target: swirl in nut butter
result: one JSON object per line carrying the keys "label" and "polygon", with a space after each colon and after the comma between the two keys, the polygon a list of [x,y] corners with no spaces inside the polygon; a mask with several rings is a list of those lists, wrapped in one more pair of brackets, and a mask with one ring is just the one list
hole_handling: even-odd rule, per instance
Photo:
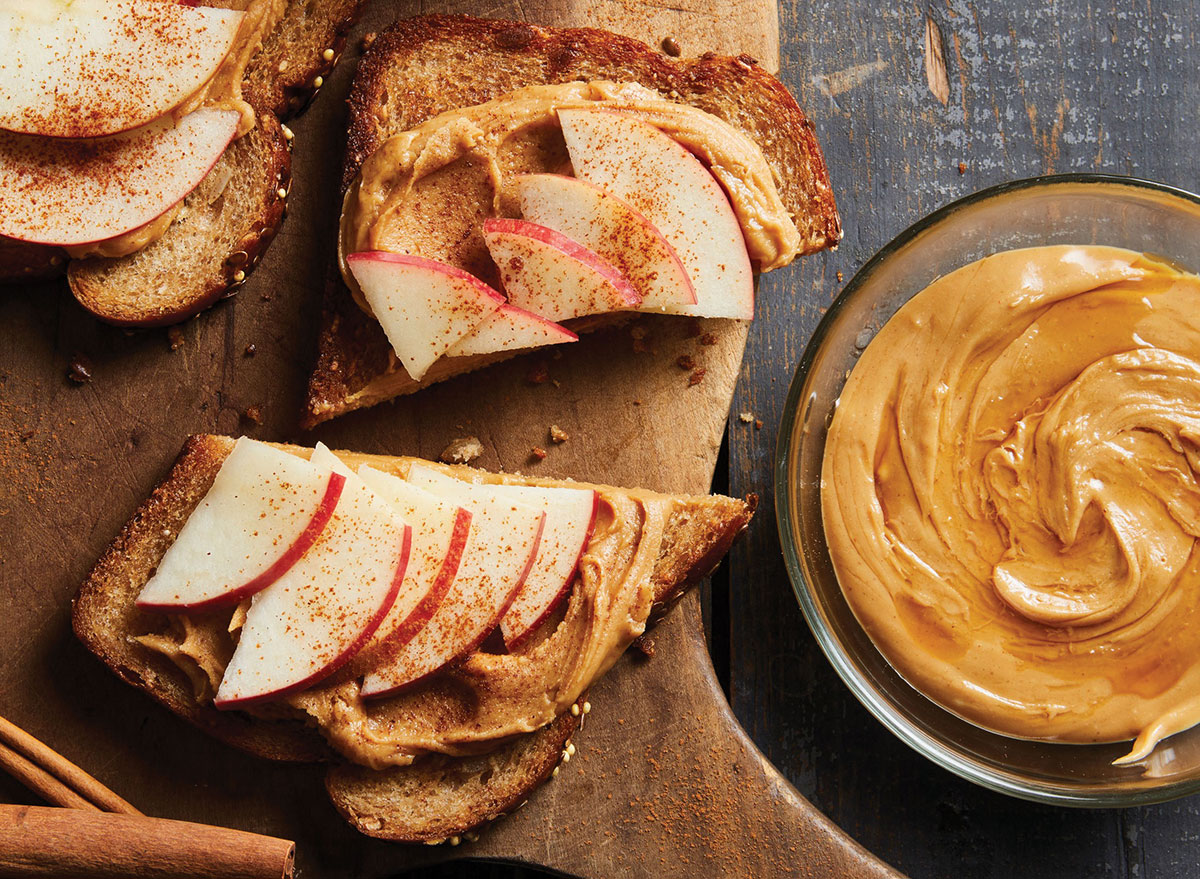
{"label": "swirl in nut butter", "polygon": [[1080,743],[1137,740],[1119,763],[1142,760],[1161,739],[1200,723],[1200,278],[1133,251],[1093,246],[1011,250],[977,261],[934,282],[902,307],[871,342],[845,385],[828,436],[822,470],[822,509],[827,540],[841,587],[858,620],[888,661],[921,692],[972,723],[1012,736]]}

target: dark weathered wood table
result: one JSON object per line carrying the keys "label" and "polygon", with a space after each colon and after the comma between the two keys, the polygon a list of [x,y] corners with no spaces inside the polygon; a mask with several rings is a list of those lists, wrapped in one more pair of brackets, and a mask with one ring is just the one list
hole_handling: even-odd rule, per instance
{"label": "dark weathered wood table", "polygon": [[[815,122],[830,168],[847,236],[839,250],[765,277],[728,430],[727,488],[734,493],[758,492],[765,500],[748,536],[713,589],[710,644],[736,714],[755,741],[801,792],[870,850],[916,879],[923,877],[1129,877],[1169,879],[1200,876],[1200,805],[1195,797],[1149,808],[1090,811],[1043,807],[988,792],[939,769],[892,736],[859,705],[815,646],[787,582],[771,512],[771,475],[777,424],[792,371],[825,307],[871,255],[906,226],[949,201],[1001,181],[1053,172],[1100,171],[1145,177],[1195,191],[1200,185],[1200,4],[1192,0],[1108,3],[1067,0],[1050,3],[944,0],[931,4],[814,1],[781,3],[782,75]],[[946,72],[944,102],[932,90],[926,74],[926,32],[930,18],[942,37]],[[529,876],[506,868],[446,868],[419,876]],[[735,417],[745,410],[764,423],[761,430]]]}

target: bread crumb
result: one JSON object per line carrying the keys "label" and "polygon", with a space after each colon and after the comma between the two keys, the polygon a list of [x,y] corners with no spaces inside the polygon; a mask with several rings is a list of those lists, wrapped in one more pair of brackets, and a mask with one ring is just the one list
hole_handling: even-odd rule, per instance
{"label": "bread crumb", "polygon": [[361,40],[360,45],[361,49],[365,51],[367,49],[372,45],[378,35],[372,31],[364,35]]}
{"label": "bread crumb", "polygon": [[840,283],[843,281],[843,274],[841,271],[837,271],[836,274],[837,281]]}
{"label": "bread crumb", "polygon": [[527,380],[533,384],[543,384],[549,380],[548,366],[545,362],[541,362],[531,367],[527,375]]}
{"label": "bread crumb", "polygon": [[677,366],[685,371],[689,371],[695,368],[695,361],[689,354],[683,354],[678,357],[676,361]]}
{"label": "bread crumb", "polygon": [[632,646],[636,649],[643,658],[648,659],[652,658],[655,654],[655,643],[653,639],[644,634],[635,639]]}
{"label": "bread crumb", "polygon": [[965,162],[960,161],[958,164],[958,171],[960,175],[965,175],[967,168],[967,166]]}
{"label": "bread crumb", "polygon": [[691,387],[699,384],[703,379],[706,374],[706,368],[701,367],[694,370],[689,377],[688,382],[688,386]]}
{"label": "bread crumb", "polygon": [[754,423],[755,430],[761,430],[763,425],[762,419],[756,419]]}
{"label": "bread crumb", "polygon": [[263,418],[260,405],[250,405],[245,411],[244,416],[246,420],[256,424],[262,424]]}
{"label": "bread crumb", "polygon": [[176,351],[185,344],[185,340],[182,328],[177,325],[168,327],[167,334],[170,351]]}
{"label": "bread crumb", "polygon": [[700,343],[705,346],[711,346],[717,344],[717,338],[715,333],[707,332],[700,337]]}
{"label": "bread crumb", "polygon": [[93,380],[92,364],[88,358],[81,354],[76,354],[69,363],[67,377],[73,382],[77,384],[82,384],[90,382]]}
{"label": "bread crumb", "polygon": [[549,453],[542,447],[534,446],[530,451],[530,460],[540,461],[545,459]]}
{"label": "bread crumb", "polygon": [[244,352],[244,356],[248,358],[255,356],[257,352],[256,345],[251,343],[245,347]]}
{"label": "bread crumb", "polygon": [[739,414],[739,420],[743,423],[750,423],[754,421],[754,417],[751,412],[744,411]]}
{"label": "bread crumb", "polygon": [[483,447],[481,442],[477,437],[469,436],[452,440],[440,454],[439,458],[442,462],[450,464],[467,464],[479,458],[483,452]]}
{"label": "bread crumb", "polygon": [[560,444],[565,442],[570,438],[569,434],[556,424],[552,424],[549,429],[549,436],[553,443]]}

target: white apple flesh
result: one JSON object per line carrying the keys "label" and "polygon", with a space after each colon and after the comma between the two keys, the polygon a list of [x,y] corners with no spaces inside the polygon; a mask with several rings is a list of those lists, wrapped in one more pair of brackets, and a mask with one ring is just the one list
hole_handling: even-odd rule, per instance
{"label": "white apple flesh", "polygon": [[93,138],[135,129],[173,110],[211,79],[230,50],[245,13],[237,11],[148,0],[11,0],[0,5],[0,129],[55,138]]}
{"label": "white apple flesh", "polygon": [[678,306],[695,305],[695,290],[676,251],[657,228],[628,202],[583,179],[554,174],[517,175],[512,184],[524,219],[557,231],[590,249],[622,272],[643,299],[639,310],[671,312]]}
{"label": "white apple flesh", "polygon": [[68,247],[95,243],[132,231],[154,220],[190,193],[210,171],[235,135],[241,114],[231,110],[200,109],[182,118],[175,127],[167,118],[127,133],[95,141],[55,140],[0,131],[0,236],[38,244]]}
{"label": "white apple flesh", "polygon": [[310,459],[316,466],[329,469],[345,478],[349,484],[366,488],[396,512],[412,529],[409,557],[404,577],[391,608],[370,639],[353,660],[351,672],[357,674],[378,663],[381,649],[393,651],[402,647],[427,623],[444,599],[456,575],[469,534],[471,515],[466,509],[443,501],[427,492],[392,475],[364,465],[356,474],[323,444],[318,443]]}
{"label": "white apple flesh", "polygon": [[[499,623],[506,646],[512,648],[544,621],[567,594],[591,535],[599,502],[599,495],[592,489],[491,484],[478,484],[477,490],[492,497],[518,502],[543,510],[546,519],[535,560],[527,578]],[[431,468],[416,464],[409,469],[408,480],[433,492],[453,490],[453,484],[461,481]]]}
{"label": "white apple flesh", "polygon": [[557,112],[575,174],[626,201],[649,220],[674,248],[695,288],[696,305],[675,307],[674,312],[701,317],[752,319],[754,301],[753,274],[742,229],[723,189],[706,167],[682,146],[645,120],[615,111],[588,109],[564,109]]}
{"label": "white apple flesh", "polygon": [[449,490],[430,492],[446,501],[471,510],[471,528],[454,583],[437,611],[403,648],[391,652],[364,677],[361,694],[372,699],[385,696],[416,683],[479,646],[496,627],[532,569],[546,518],[542,510],[513,501],[488,496],[469,483],[458,483]]}
{"label": "white apple flesh", "polygon": [[415,380],[419,380],[433,363],[504,304],[503,295],[468,273],[443,263],[415,256],[377,251],[351,254],[345,259],[354,278],[406,371]]}
{"label": "white apple flesh", "polygon": [[318,469],[300,457],[243,437],[224,461],[212,485],[179,532],[135,602],[141,609],[197,612],[237,602],[271,585],[300,559],[325,529],[339,500],[345,481],[342,476]]}
{"label": "white apple flesh", "polygon": [[540,347],[577,341],[577,334],[536,314],[506,303],[487,318],[470,333],[452,346],[445,354],[452,357]]}
{"label": "white apple flesh", "polygon": [[387,505],[364,485],[347,481],[332,517],[316,542],[287,573],[252,598],[233,656],[226,668],[213,704],[222,709],[243,707],[305,689],[338,669],[368,642],[389,611],[404,580],[411,542],[411,528]]}
{"label": "white apple flesh", "polygon": [[523,220],[491,218],[483,223],[483,238],[498,269],[504,290],[511,304],[537,314],[550,321],[559,321],[587,315],[634,309],[641,305],[641,296],[620,271],[586,247],[551,229]]}

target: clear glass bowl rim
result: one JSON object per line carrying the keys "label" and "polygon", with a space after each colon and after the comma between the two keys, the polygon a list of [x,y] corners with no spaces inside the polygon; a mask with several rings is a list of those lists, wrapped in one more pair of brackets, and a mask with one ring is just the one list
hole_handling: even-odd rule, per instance
{"label": "clear glass bowl rim", "polygon": [[799,515],[791,502],[789,457],[800,422],[804,390],[817,355],[837,317],[864,284],[900,249],[966,207],[1021,191],[1065,185],[1107,184],[1147,190],[1200,205],[1200,195],[1172,186],[1132,176],[1091,173],[1068,173],[1031,177],[993,185],[956,200],[923,217],[898,234],[865,263],[829,306],[805,347],[788,390],[776,446],[774,484],[777,529],[791,586],[809,627],[827,659],[853,694],[875,718],[906,744],[937,765],[987,789],[1034,802],[1085,808],[1129,807],[1163,802],[1200,792],[1200,777],[1135,789],[1084,791],[1004,774],[959,757],[939,740],[910,723],[905,714],[878,696],[859,671],[853,658],[847,654],[823,623],[821,614],[808,585],[791,524]]}

